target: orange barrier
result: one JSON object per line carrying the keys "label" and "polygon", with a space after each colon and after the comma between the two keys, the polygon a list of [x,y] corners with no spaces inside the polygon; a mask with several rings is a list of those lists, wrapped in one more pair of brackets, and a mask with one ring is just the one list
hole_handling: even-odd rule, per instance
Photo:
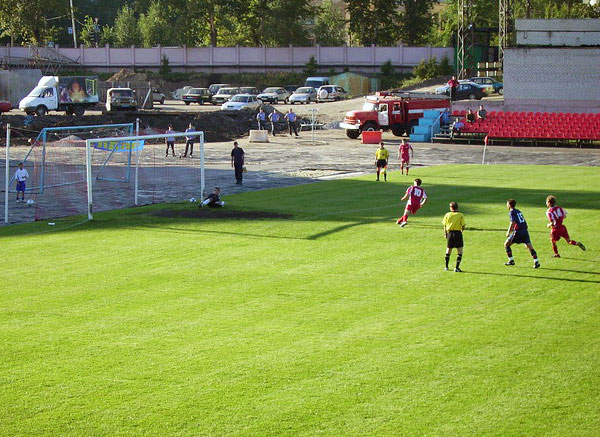
{"label": "orange barrier", "polygon": [[379,144],[382,140],[382,132],[380,131],[363,131],[362,134],[362,144]]}

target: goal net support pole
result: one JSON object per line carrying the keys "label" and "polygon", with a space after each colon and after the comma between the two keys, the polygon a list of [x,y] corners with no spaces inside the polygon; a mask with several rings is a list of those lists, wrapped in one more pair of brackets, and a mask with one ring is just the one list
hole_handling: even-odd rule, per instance
{"label": "goal net support pole", "polygon": [[10,152],[9,154],[10,143],[11,129],[10,124],[7,124],[6,131],[6,137],[5,160],[5,192],[4,199],[5,203],[4,214],[5,215],[4,220],[5,224],[8,224],[9,220],[9,210],[8,206],[9,198],[10,171]]}
{"label": "goal net support pole", "polygon": [[[93,184],[91,150],[94,144],[102,143],[107,144],[114,143],[114,147],[121,143],[129,143],[133,147],[133,143],[143,143],[148,140],[159,139],[189,137],[199,137],[201,174],[200,181],[200,196],[204,199],[205,187],[204,148],[204,131],[196,131],[196,132],[160,134],[138,136],[97,138],[86,140],[86,173],[87,185],[88,207],[88,220],[93,220]],[[136,203],[137,205],[138,170],[140,157],[143,150],[136,147],[136,165],[135,188]]]}

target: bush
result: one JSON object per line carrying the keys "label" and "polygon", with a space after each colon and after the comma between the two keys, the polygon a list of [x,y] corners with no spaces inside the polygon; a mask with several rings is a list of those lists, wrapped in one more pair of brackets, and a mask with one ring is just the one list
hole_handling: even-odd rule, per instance
{"label": "bush", "polygon": [[161,60],[161,64],[159,69],[159,73],[160,77],[164,79],[165,78],[171,73],[171,68],[169,65],[169,61],[168,57],[164,54],[163,53]]}
{"label": "bush", "polygon": [[419,64],[414,68],[413,73],[415,76],[423,80],[431,79],[436,77],[441,74],[439,74],[439,67],[436,58],[432,57],[430,60],[426,61],[425,59],[421,60]]}
{"label": "bush", "polygon": [[318,68],[318,64],[314,56],[311,56],[309,60],[305,65],[304,74],[307,76],[314,76],[317,72]]}
{"label": "bush", "polygon": [[395,68],[392,64],[391,60],[387,60],[381,67],[381,71],[382,77],[388,77],[392,76],[395,72]]}
{"label": "bush", "polygon": [[453,67],[450,64],[449,60],[447,56],[444,56],[441,60],[439,65],[438,68],[438,76],[447,76],[452,74],[454,70],[453,71]]}

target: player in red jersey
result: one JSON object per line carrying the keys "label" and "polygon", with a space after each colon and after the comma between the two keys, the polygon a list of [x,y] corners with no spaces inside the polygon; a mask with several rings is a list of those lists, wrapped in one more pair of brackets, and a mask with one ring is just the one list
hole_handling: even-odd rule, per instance
{"label": "player in red jersey", "polygon": [[404,139],[403,139],[398,151],[398,158],[401,162],[401,170],[404,175],[404,168],[406,165],[406,173],[408,176],[410,160],[409,151],[413,158],[414,154],[412,146]]}
{"label": "player in red jersey", "polygon": [[397,224],[398,224],[402,227],[406,226],[407,222],[408,213],[414,214],[425,204],[427,200],[427,196],[424,190],[421,186],[422,181],[418,178],[416,178],[413,185],[407,189],[405,194],[401,201],[408,199],[404,212],[403,216],[397,220]]}
{"label": "player in red jersey", "polygon": [[556,205],[556,197],[551,195],[546,198],[546,204],[548,208],[546,214],[550,222],[547,226],[551,229],[550,235],[552,243],[552,247],[556,258],[560,257],[556,244],[562,237],[566,240],[568,244],[577,246],[585,251],[585,247],[582,243],[570,239],[567,229],[564,225],[563,222],[566,217],[567,213],[564,209]]}

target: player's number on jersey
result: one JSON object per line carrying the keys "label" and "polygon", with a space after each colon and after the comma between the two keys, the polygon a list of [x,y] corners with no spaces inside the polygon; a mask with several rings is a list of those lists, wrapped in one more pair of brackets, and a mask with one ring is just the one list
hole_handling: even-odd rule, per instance
{"label": "player's number on jersey", "polygon": [[562,213],[560,209],[556,209],[558,210],[553,211],[553,215],[554,214],[556,218],[558,218],[562,217]]}
{"label": "player's number on jersey", "polygon": [[525,221],[523,215],[520,213],[515,214],[517,215],[518,221],[519,223],[523,223]]}
{"label": "player's number on jersey", "polygon": [[422,194],[422,190],[418,188],[415,188],[414,191],[414,195],[418,197],[420,197]]}

